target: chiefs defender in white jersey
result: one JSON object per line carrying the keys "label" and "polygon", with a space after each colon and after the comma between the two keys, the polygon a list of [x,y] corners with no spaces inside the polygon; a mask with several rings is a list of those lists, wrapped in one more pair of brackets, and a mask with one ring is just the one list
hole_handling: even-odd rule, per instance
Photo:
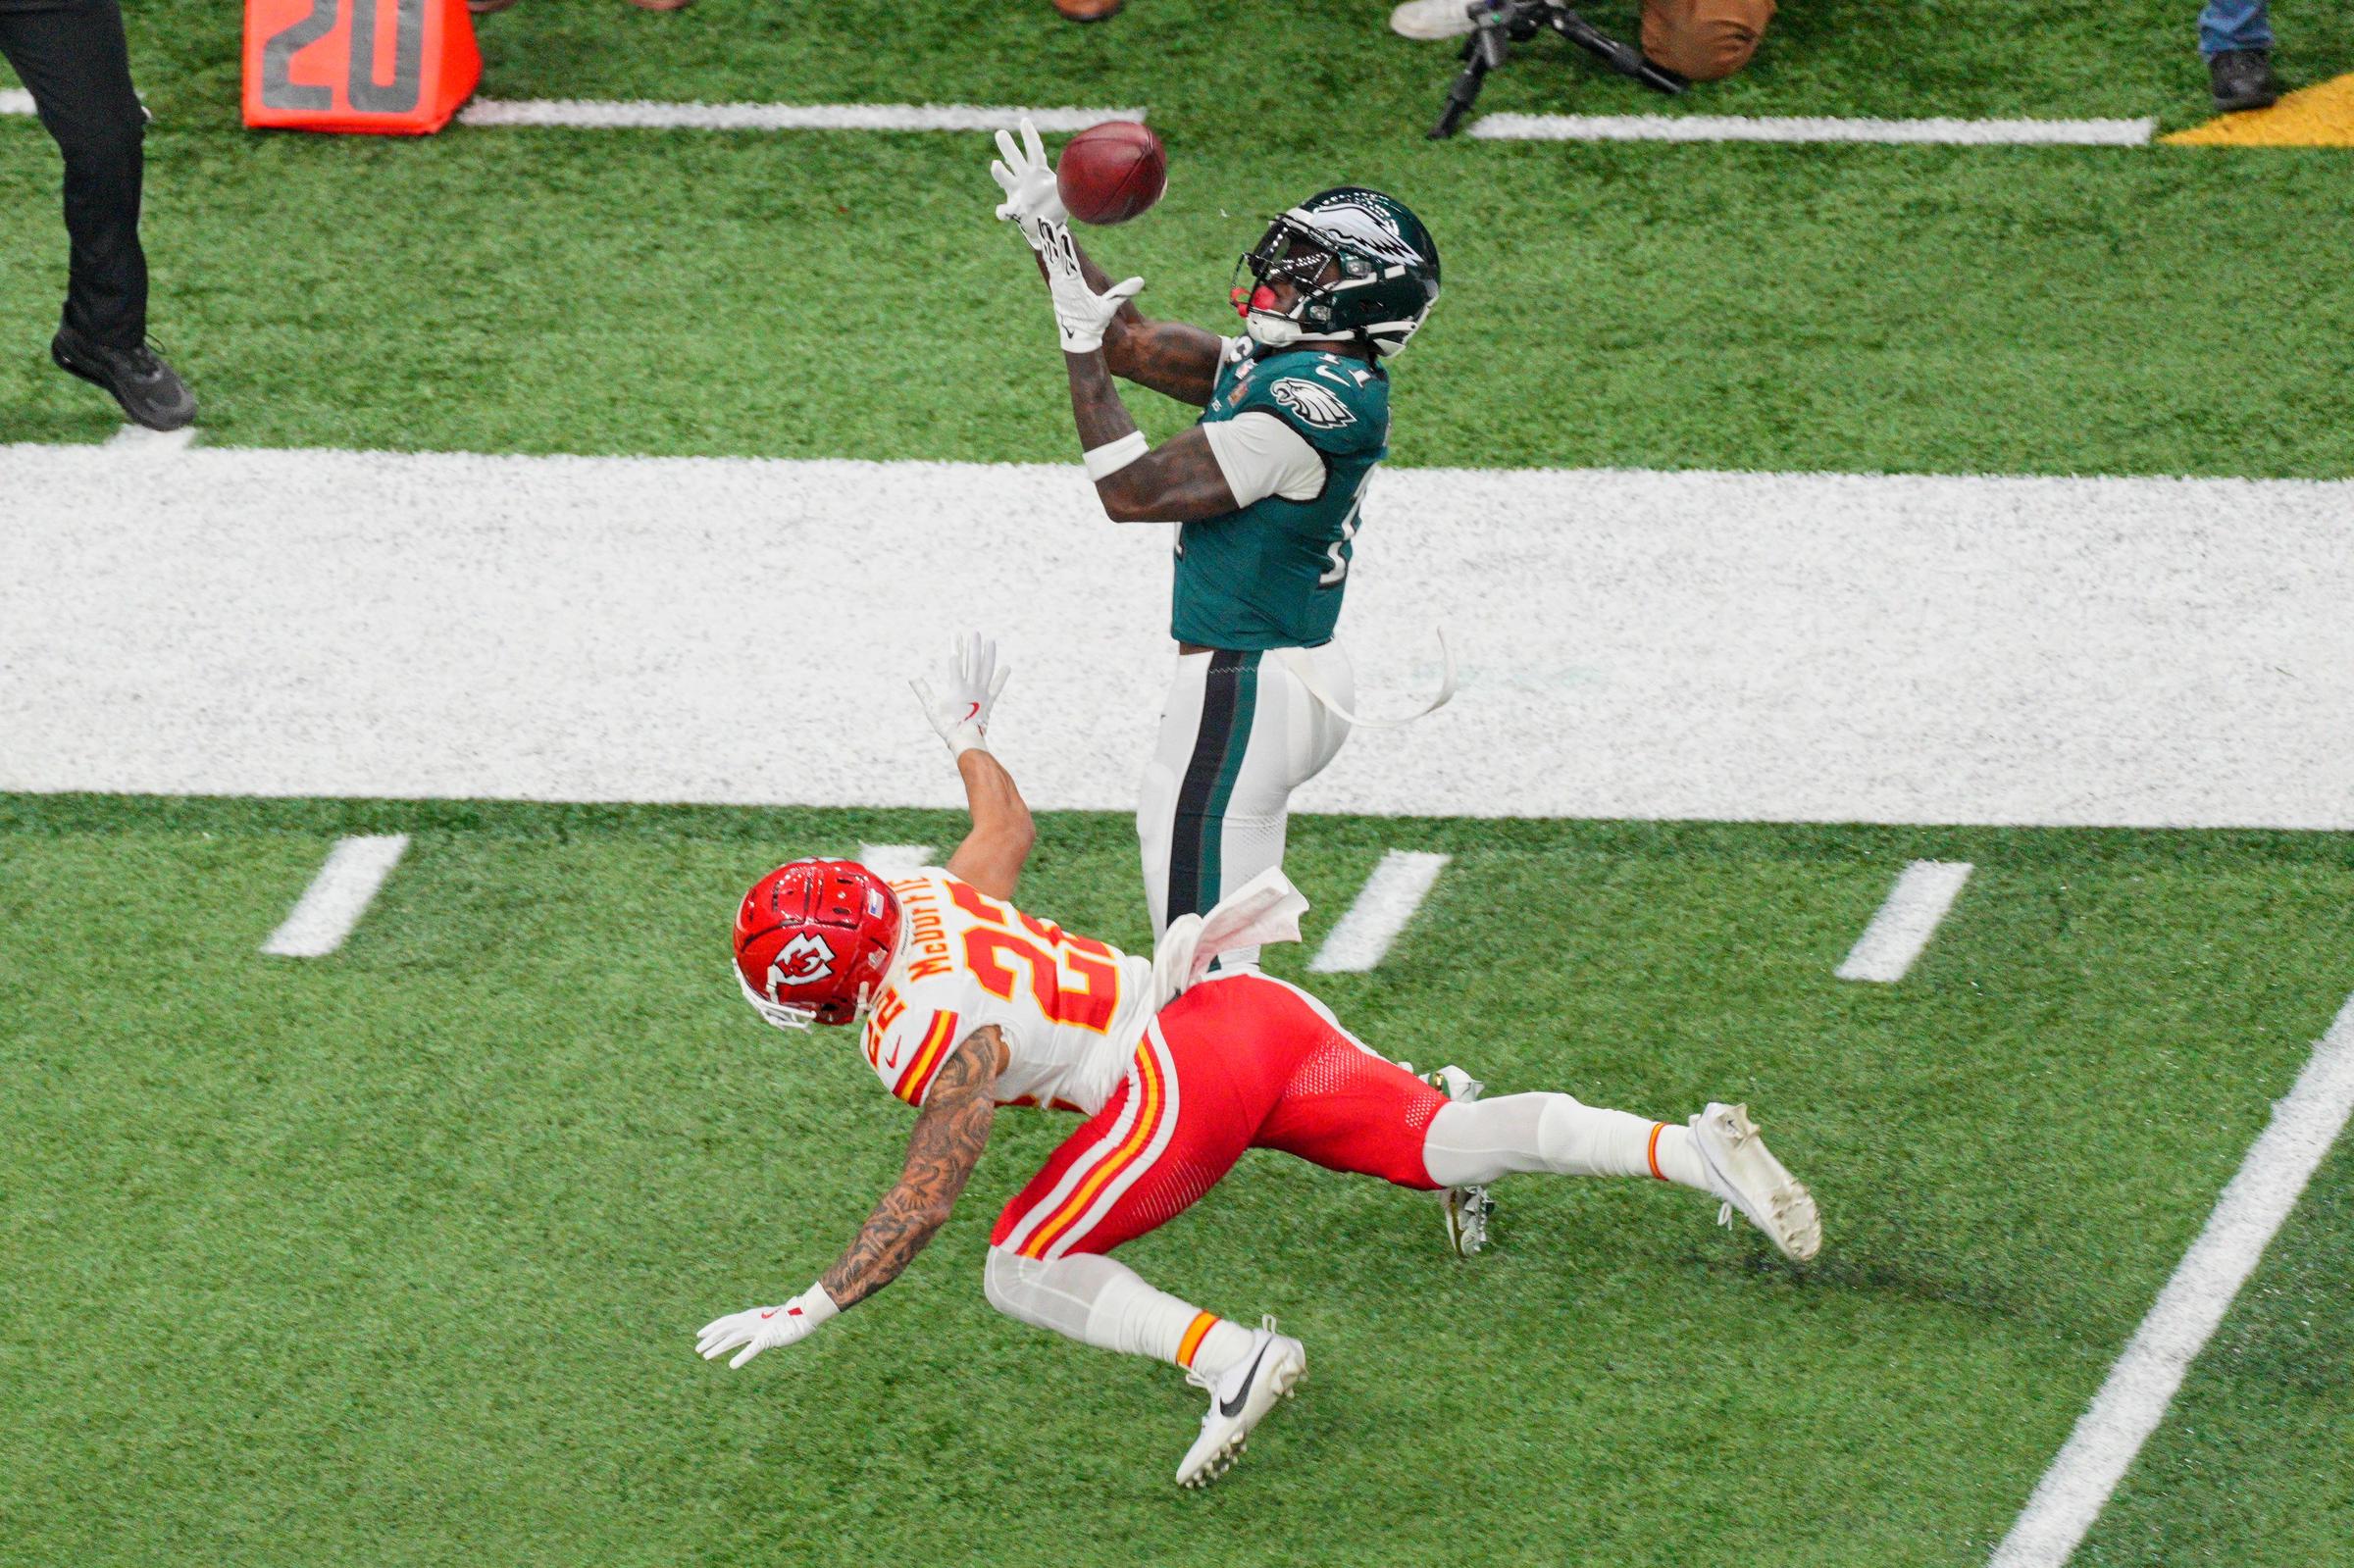
{"label": "chiefs defender in white jersey", "polygon": [[1226,1469],[1256,1423],[1305,1373],[1305,1346],[1266,1321],[1253,1330],[1158,1290],[1106,1253],[1190,1207],[1251,1147],[1277,1148],[1323,1166],[1425,1190],[1489,1183],[1513,1172],[1647,1177],[1700,1190],[1742,1213],[1790,1257],[1812,1258],[1821,1236],[1813,1199],[1766,1148],[1744,1107],[1714,1102],[1686,1123],[1657,1122],[1546,1091],[1459,1101],[1367,1047],[1305,989],[1250,969],[1203,976],[1218,951],[1296,936],[1300,897],[1271,871],[1211,912],[1175,923],[1151,961],[1028,915],[1011,902],[1034,834],[1015,784],[983,745],[988,712],[1003,681],[989,642],[965,638],[938,693],[917,685],[934,725],[949,742],[968,794],[973,829],[943,868],[889,881],[850,861],[797,860],[756,883],[738,913],[735,966],[745,995],[766,1020],[786,1028],[862,1023],[859,1047],[887,1089],[919,1109],[902,1174],[833,1266],[792,1300],[720,1317],[700,1330],[698,1351],[738,1368],[762,1351],[793,1342],[891,1283],[947,1220],[1003,1105],[1044,1105],[1085,1118],[997,1219],[983,1273],[987,1299],[1008,1315],[1094,1345],[1169,1360],[1209,1392],[1209,1409],[1175,1477],[1201,1486]]}

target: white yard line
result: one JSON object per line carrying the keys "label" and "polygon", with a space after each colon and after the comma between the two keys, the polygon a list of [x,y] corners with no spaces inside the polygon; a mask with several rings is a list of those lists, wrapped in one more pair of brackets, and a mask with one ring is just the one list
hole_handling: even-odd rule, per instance
{"label": "white yard line", "polygon": [[347,836],[339,839],[293,910],[260,949],[267,954],[290,957],[320,957],[333,952],[342,945],[404,852],[409,840],[405,835]]}
{"label": "white yard line", "polygon": [[1841,980],[1889,984],[1900,981],[1922,952],[1972,871],[1970,863],[1916,861],[1906,867],[1868,926],[1835,973]]}
{"label": "white yard line", "polygon": [[[0,789],[955,808],[962,794],[906,688],[945,627],[985,626],[1015,672],[992,735],[1033,807],[1130,810],[1171,673],[1165,529],[1108,524],[1079,466],[497,456],[228,449],[205,441],[162,464],[89,446],[0,447]],[[2121,827],[2354,829],[2344,716],[2354,710],[2354,482],[1406,469],[1384,473],[1366,510],[1340,628],[1362,707],[1393,710],[1439,679],[1432,624],[1445,622],[1462,669],[1457,700],[1405,731],[1361,732],[1292,802],[1300,812]],[[871,657],[763,634],[786,601],[859,606]],[[108,523],[140,519],[135,550]]]}
{"label": "white yard line", "polygon": [[2150,143],[2157,120],[1919,119],[1891,120],[1823,117],[1657,116],[1598,116],[1497,114],[1475,120],[1466,133],[1475,139],[1599,141],[1933,144],[1972,146],[2059,145],[2079,146],[2140,146]]}
{"label": "white yard line", "polygon": [[1077,131],[1111,120],[1144,121],[1143,108],[1034,108],[949,104],[783,104],[629,101],[476,99],[458,114],[459,123],[472,126],[542,126],[595,128],[685,128],[714,130],[847,130],[924,132],[1013,129],[1025,116],[1044,132]]}
{"label": "white yard line", "polygon": [[857,857],[860,864],[888,879],[904,877],[919,869],[934,865],[935,848],[922,844],[862,843]]}
{"label": "white yard line", "polygon": [[185,451],[195,439],[197,432],[193,426],[168,431],[159,431],[132,424],[124,424],[104,444],[109,449],[146,456],[161,456]]}
{"label": "white yard line", "polygon": [[2223,1193],[2213,1213],[1990,1561],[1990,1568],[2059,1568],[2068,1561],[2168,1408],[2192,1361],[2211,1337],[2354,1109],[2354,997],[2341,1010]]}
{"label": "white yard line", "polygon": [[1386,852],[1347,912],[1332,930],[1307,967],[1311,973],[1359,973],[1375,969],[1413,917],[1451,857],[1443,853],[1393,850]]}

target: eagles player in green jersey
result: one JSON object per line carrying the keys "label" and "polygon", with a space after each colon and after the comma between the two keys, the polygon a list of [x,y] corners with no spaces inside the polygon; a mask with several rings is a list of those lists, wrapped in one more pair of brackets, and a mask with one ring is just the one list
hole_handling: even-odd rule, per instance
{"label": "eagles player in green jersey", "polygon": [[[1112,520],[1179,522],[1171,626],[1179,655],[1137,818],[1154,935],[1180,915],[1208,911],[1229,890],[1282,860],[1289,794],[1331,761],[1349,732],[1353,683],[1348,661],[1334,640],[1368,480],[1387,450],[1390,416],[1386,360],[1404,348],[1439,297],[1439,253],[1426,228],[1401,201],[1359,186],[1328,188],[1275,218],[1238,267],[1233,301],[1246,329],[1230,339],[1188,324],[1146,319],[1131,302],[1143,279],[1111,283],[1072,238],[1042,143],[1025,122],[1020,140],[999,132],[999,218],[1015,222],[1037,253],[1052,296],[1084,462]],[[1114,376],[1203,409],[1195,427],[1151,449],[1121,402]],[[1223,962],[1252,962],[1248,949]]]}

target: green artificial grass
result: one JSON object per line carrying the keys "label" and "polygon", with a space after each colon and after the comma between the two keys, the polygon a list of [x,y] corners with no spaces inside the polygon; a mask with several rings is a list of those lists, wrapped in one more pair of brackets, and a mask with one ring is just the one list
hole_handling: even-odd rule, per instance
{"label": "green artificial grass", "polygon": [[2354,1548],[2354,1489],[2347,1484],[2348,1454],[2354,1447],[2354,1324],[2345,1307],[2354,1294],[2354,1145],[2341,1138],[2222,1327],[2195,1364],[2164,1426],[2154,1435],[2075,1559],[2086,1568],[2119,1568],[2129,1564],[2232,1565],[2254,1562],[2343,1563]]}
{"label": "green artificial grass", "polygon": [[[749,9],[717,1],[654,17],[607,0],[536,0],[484,22],[488,93],[503,96],[1145,104],[1173,160],[1168,200],[1131,228],[1088,236],[1114,273],[1143,272],[1149,310],[1217,326],[1232,264],[1269,211],[1345,178],[1391,187],[1422,211],[1442,245],[1447,291],[1428,330],[1399,366],[1394,460],[1407,464],[2344,477],[2354,473],[2354,283],[2335,259],[2354,251],[2342,151],[1521,145],[1423,141],[1452,59],[1388,35],[1377,4],[1141,1],[1109,25],[1070,28],[1038,4]],[[146,233],[157,271],[155,329],[201,390],[205,440],[223,444],[1068,461],[1076,449],[1045,300],[1018,240],[992,220],[987,136],[452,129],[425,141],[254,133],[238,128],[232,14],[177,0],[132,8],[138,73],[154,104]],[[1486,106],[1521,110],[2198,117],[2202,76],[2179,5],[1791,4],[1750,73],[1668,104],[1548,47],[1495,78]],[[1,261],[0,440],[100,440],[116,426],[111,406],[45,361],[64,261],[61,233]],[[32,122],[0,122],[0,209],[36,240],[51,233],[56,155]],[[2354,70],[2354,15],[2284,16],[2290,74]],[[1148,429],[1165,435],[1188,412],[1138,391]]]}
{"label": "green artificial grass", "polygon": [[[957,1216],[902,1281],[812,1340],[730,1374],[691,1355],[700,1322],[796,1290],[829,1261],[894,1173],[908,1120],[841,1037],[776,1036],[747,1015],[719,972],[734,898],[776,858],[877,840],[953,842],[948,814],[10,796],[0,802],[0,1560],[21,1561],[800,1563],[954,1557],[978,1562],[1328,1563],[1978,1563],[2007,1526],[2347,990],[2354,844],[2348,837],[1304,819],[1289,863],[1318,907],[1271,967],[1294,978],[1385,846],[1447,848],[1458,858],[1379,970],[1313,981],[1346,1023],[1394,1055],[1464,1062],[1500,1091],[1548,1087],[1663,1117],[1743,1097],[1823,1202],[1826,1252],[1799,1270],[1694,1197],[1644,1184],[1518,1179],[1502,1187],[1497,1248],[1467,1266],[1446,1256],[1428,1200],[1266,1154],[1122,1256],[1157,1283],[1239,1318],[1272,1310],[1309,1344],[1312,1376],[1225,1483],[1196,1497],[1167,1481],[1200,1411],[1174,1371],[1062,1342],[993,1314],[977,1279],[988,1224],[1071,1123],[1008,1112]],[[2328,1368],[2346,1242],[2341,1158],[2185,1390],[2181,1419],[2229,1433],[2186,1461],[2171,1426],[2127,1489],[2115,1541],[2191,1540],[2218,1485],[2261,1484],[2231,1562],[2309,1564],[2346,1492],[2343,1377]],[[1051,815],[1022,900],[1072,928],[1142,945],[1129,825],[1115,816]],[[308,962],[258,953],[338,832],[411,830],[411,851],[341,953]],[[1830,976],[1907,857],[1968,852],[1979,869],[1914,974],[1886,988]]]}
{"label": "green artificial grass", "polygon": [[[852,1560],[1197,1564],[1975,1564],[2000,1538],[2354,981],[2354,839],[2346,835],[1302,819],[1289,865],[1318,905],[1274,971],[1294,977],[1385,847],[1443,848],[1457,861],[1379,971],[1314,982],[1347,1023],[1390,1052],[1662,1116],[1743,1097],[1824,1202],[1826,1253],[1800,1271],[1687,1197],[1630,1183],[1508,1183],[1492,1254],[1455,1264],[1427,1201],[1265,1155],[1126,1256],[1154,1281],[1239,1318],[1273,1310],[1310,1345],[1312,1377],[1227,1482],[1197,1497],[1167,1484],[1200,1407],[1171,1372],[1063,1343],[991,1313],[977,1281],[987,1225],[1069,1124],[1010,1113],[950,1228],[901,1283],[812,1341],[730,1375],[690,1353],[708,1317],[793,1292],[828,1262],[894,1172],[908,1117],[838,1041],[763,1031],[718,971],[732,902],[776,858],[868,841],[953,843],[944,813],[0,795],[0,1563],[801,1563]],[[1089,243],[1160,313],[1217,325],[1231,264],[1269,210],[1342,178],[1395,188],[1439,234],[1447,294],[1397,374],[1401,464],[2354,476],[2346,152],[1426,144],[1452,55],[1389,37],[1380,3],[1146,0],[1092,29],[1003,0],[638,12],[613,0],[531,0],[481,25],[494,97],[1147,105],[1173,160],[1164,206]],[[162,0],[129,8],[136,73],[154,108],[146,212],[159,335],[199,387],[207,444],[1068,461],[1075,449],[1046,307],[1019,242],[991,221],[986,136],[452,130],[424,142],[249,133],[236,126],[236,9]],[[2330,1564],[2347,1539],[2349,1159],[2341,1147],[2281,1235],[2077,1560],[2088,1563]],[[1789,0],[1751,71],[1667,104],[1546,42],[1489,86],[1490,111],[2204,118],[2190,5]],[[64,273],[53,147],[30,121],[0,130],[0,441],[101,441],[115,412],[44,355]],[[1076,929],[1141,947],[1147,932],[1125,819],[1049,817],[1023,901]],[[416,842],[344,951],[315,962],[257,953],[337,834],[388,830]],[[1831,979],[1899,865],[1967,858],[1979,870],[1914,974],[1892,988]],[[2291,85],[2354,70],[2354,11],[2303,7],[2277,17]],[[1156,435],[1188,413],[1133,393]]]}

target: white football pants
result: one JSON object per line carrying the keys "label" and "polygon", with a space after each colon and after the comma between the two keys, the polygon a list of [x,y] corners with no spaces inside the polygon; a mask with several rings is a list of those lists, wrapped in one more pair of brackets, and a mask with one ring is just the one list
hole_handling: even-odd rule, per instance
{"label": "white football pants", "polygon": [[[1347,737],[1351,726],[1309,691],[1277,651],[1178,654],[1152,758],[1145,771],[1137,819],[1144,876],[1155,938],[1174,916],[1210,911],[1224,893],[1283,860],[1290,793],[1328,765]],[[1303,653],[1334,702],[1354,706],[1354,671],[1337,641]],[[1257,948],[1244,948],[1222,956],[1220,969],[1255,964]]]}

